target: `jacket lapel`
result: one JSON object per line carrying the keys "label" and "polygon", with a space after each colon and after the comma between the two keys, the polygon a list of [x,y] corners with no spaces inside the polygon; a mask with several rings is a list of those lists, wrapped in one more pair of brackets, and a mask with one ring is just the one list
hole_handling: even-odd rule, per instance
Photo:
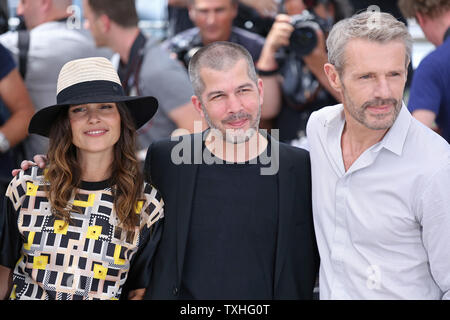
{"label": "jacket lapel", "polygon": [[199,165],[199,159],[202,159],[202,134],[195,134],[190,136],[191,142],[191,164],[179,164],[177,188],[177,237],[177,261],[178,279],[181,279],[182,275],[185,254],[189,231],[190,220],[192,213],[192,206],[196,182],[196,177]]}
{"label": "jacket lapel", "polygon": [[286,153],[286,149],[278,144],[279,152],[277,155],[276,151],[273,158],[279,161],[278,183],[278,199],[279,207],[277,240],[276,257],[274,279],[274,294],[275,294],[281,272],[286,255],[286,251],[288,247],[289,234],[291,231],[292,220],[295,188],[295,181],[294,176],[292,173],[293,165],[291,159]]}

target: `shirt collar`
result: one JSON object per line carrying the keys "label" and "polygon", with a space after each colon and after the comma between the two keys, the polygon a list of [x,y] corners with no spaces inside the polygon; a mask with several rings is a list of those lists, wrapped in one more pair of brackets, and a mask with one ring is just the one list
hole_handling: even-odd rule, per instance
{"label": "shirt collar", "polygon": [[329,128],[334,127],[339,127],[345,122],[344,109],[343,104],[339,104],[330,108],[330,112],[327,113],[325,118],[325,122],[323,124],[324,126]]}
{"label": "shirt collar", "polygon": [[444,35],[444,41],[443,39],[444,43],[447,39],[450,39],[450,28],[448,28]]}
{"label": "shirt collar", "polygon": [[383,148],[389,150],[399,156],[402,154],[403,149],[409,129],[412,117],[404,103],[402,103],[402,107],[400,111],[398,116],[393,125],[388,131],[377,147],[372,151],[377,152]]}

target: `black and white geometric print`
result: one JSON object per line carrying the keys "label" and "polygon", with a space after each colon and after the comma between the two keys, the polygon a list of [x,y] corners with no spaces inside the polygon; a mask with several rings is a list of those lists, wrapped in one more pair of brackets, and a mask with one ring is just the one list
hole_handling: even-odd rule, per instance
{"label": "black and white geometric print", "polygon": [[130,262],[139,247],[142,237],[148,236],[151,225],[163,217],[163,200],[155,188],[148,184],[144,185],[144,198],[136,204],[136,214],[140,214],[140,223],[133,232],[125,232],[120,226],[114,209],[113,196],[110,188],[92,191],[78,189],[75,197],[71,201],[74,209],[71,213],[71,220],[69,224],[52,215],[45,189],[46,182],[40,169],[34,167],[18,176],[10,184],[7,194],[18,214],[18,229],[23,239],[22,255],[16,265],[13,275],[13,288],[10,299],[60,299],[64,300],[101,299],[118,299],[130,268]]}

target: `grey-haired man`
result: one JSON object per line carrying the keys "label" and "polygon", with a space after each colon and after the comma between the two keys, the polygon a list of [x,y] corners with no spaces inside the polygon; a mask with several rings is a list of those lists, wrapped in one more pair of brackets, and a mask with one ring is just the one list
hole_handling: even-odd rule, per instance
{"label": "grey-haired man", "polygon": [[405,25],[386,13],[374,13],[364,12],[335,24],[327,40],[329,62],[324,68],[331,86],[341,94],[343,104],[324,108],[312,114],[307,127],[307,134],[310,145],[312,172],[312,194],[314,221],[321,261],[319,278],[321,299],[450,299],[450,259],[448,247],[450,240],[450,196],[449,192],[450,172],[450,147],[446,141],[414,119],[402,103],[402,99],[407,70],[411,55],[411,38]]}

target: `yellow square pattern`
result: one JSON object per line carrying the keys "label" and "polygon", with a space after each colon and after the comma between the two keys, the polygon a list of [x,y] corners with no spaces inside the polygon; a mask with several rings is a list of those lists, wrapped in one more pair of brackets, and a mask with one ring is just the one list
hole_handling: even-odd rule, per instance
{"label": "yellow square pattern", "polygon": [[87,201],[74,200],[73,203],[74,206],[82,207],[86,208],[88,207],[92,207],[94,203],[95,199],[95,194],[89,194],[88,199]]}
{"label": "yellow square pattern", "polygon": [[29,182],[27,182],[27,190],[26,195],[29,196],[36,196],[37,192],[37,191],[39,187],[38,185],[34,185],[33,183]]}
{"label": "yellow square pattern", "polygon": [[69,225],[63,220],[55,220],[54,225],[54,233],[59,234],[66,235],[68,230]]}
{"label": "yellow square pattern", "polygon": [[15,300],[16,298],[16,293],[17,285],[14,285],[12,291],[10,295],[10,299]]}
{"label": "yellow square pattern", "polygon": [[97,279],[105,280],[106,278],[107,273],[108,269],[98,264],[95,264],[94,267],[94,278]]}
{"label": "yellow square pattern", "polygon": [[125,263],[125,259],[121,259],[120,256],[122,246],[116,244],[115,246],[114,257],[114,263],[117,265],[124,265]]}
{"label": "yellow square pattern", "polygon": [[100,235],[101,235],[102,230],[102,226],[91,226],[89,227],[88,228],[88,232],[87,230],[86,238],[96,240],[98,240]]}
{"label": "yellow square pattern", "polygon": [[38,256],[40,257],[35,257],[33,261],[33,269],[45,270],[46,267],[48,263],[48,256]]}
{"label": "yellow square pattern", "polygon": [[136,205],[135,206],[135,212],[136,214],[140,214],[141,211],[143,207],[144,203],[144,201],[137,201]]}
{"label": "yellow square pattern", "polygon": [[27,243],[23,245],[24,249],[27,250],[31,250],[31,246],[32,246],[34,240],[35,232],[29,232],[28,236]]}

